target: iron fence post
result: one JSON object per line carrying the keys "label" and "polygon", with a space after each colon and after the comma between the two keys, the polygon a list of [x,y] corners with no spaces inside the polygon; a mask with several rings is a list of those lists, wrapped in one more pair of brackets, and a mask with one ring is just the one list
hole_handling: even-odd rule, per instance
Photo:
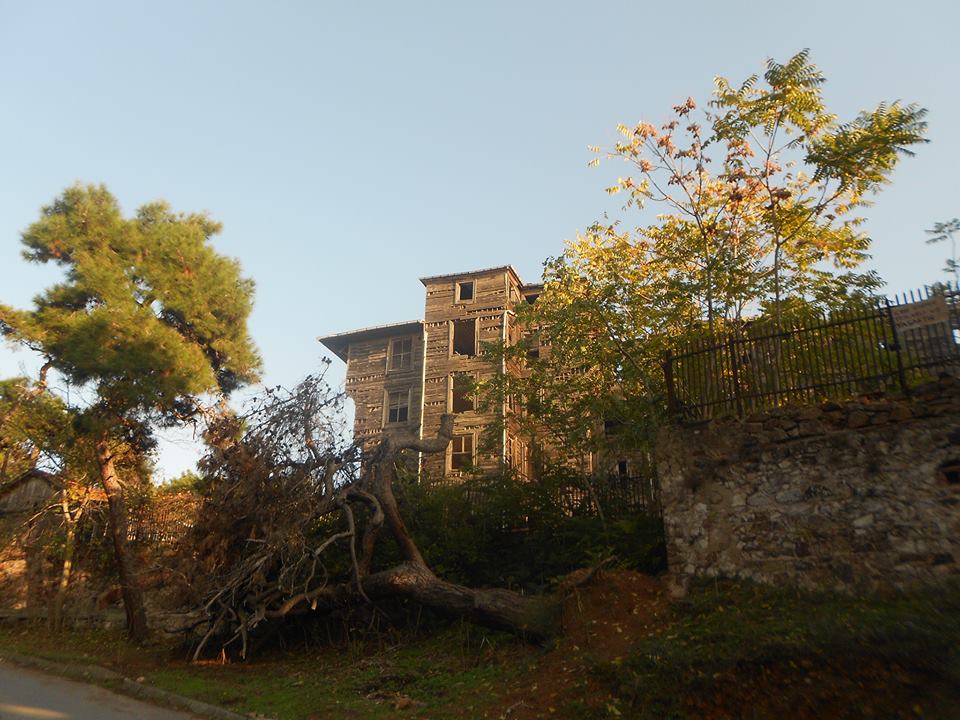
{"label": "iron fence post", "polygon": [[668,349],[665,354],[663,366],[667,393],[667,405],[668,413],[672,418],[676,418],[679,414],[677,400],[674,383],[673,364],[673,355],[672,350]]}
{"label": "iron fence post", "polygon": [[901,390],[905,395],[909,392],[903,360],[901,344],[889,298],[885,298],[885,303],[888,317],[890,324],[894,344],[893,347],[896,355],[898,375]]}
{"label": "iron fence post", "polygon": [[730,357],[732,378],[734,394],[738,417],[742,417],[744,413],[741,390],[739,379],[739,371],[735,346],[735,337],[732,333],[728,339],[728,348]]}

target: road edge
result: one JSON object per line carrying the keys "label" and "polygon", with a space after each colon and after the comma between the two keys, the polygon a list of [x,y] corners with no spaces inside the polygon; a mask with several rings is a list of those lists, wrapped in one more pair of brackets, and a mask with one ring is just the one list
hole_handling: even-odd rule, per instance
{"label": "road edge", "polygon": [[185,711],[213,720],[249,720],[253,717],[269,720],[263,716],[239,714],[211,704],[141,683],[126,677],[120,673],[95,665],[81,665],[62,663],[34,656],[0,651],[0,661],[6,661],[13,664],[81,681],[108,682],[117,684],[107,688],[139,699]]}

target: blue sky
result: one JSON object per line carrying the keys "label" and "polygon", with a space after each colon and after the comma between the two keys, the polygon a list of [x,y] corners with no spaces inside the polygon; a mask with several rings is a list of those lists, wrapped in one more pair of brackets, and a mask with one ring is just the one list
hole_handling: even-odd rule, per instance
{"label": "blue sky", "polygon": [[[940,278],[946,246],[924,246],[924,227],[960,214],[955,177],[960,155],[956,4],[941,1],[760,3],[388,2],[59,2],[0,0],[0,301],[20,306],[58,276],[53,269],[27,266],[19,257],[19,234],[63,188],[76,181],[105,183],[128,211],[161,197],[182,211],[206,210],[226,225],[217,248],[237,258],[258,287],[250,328],[265,357],[265,382],[290,384],[319,366],[317,335],[422,316],[421,276],[512,263],[526,280],[537,279],[543,258],[560,253],[564,242],[606,212],[638,225],[648,218],[623,211],[602,189],[624,169],[612,162],[589,170],[587,144],[611,145],[617,122],[664,121],[672,105],[690,96],[705,102],[718,73],[736,82],[761,69],[765,57],[783,60],[806,46],[829,81],[824,91],[829,108],[846,119],[882,100],[916,101],[929,109],[930,143],[902,163],[868,215],[875,267],[895,292]],[[176,474],[195,457],[192,439],[181,435],[163,444],[161,473]],[[0,376],[35,367],[29,356],[0,345]]]}

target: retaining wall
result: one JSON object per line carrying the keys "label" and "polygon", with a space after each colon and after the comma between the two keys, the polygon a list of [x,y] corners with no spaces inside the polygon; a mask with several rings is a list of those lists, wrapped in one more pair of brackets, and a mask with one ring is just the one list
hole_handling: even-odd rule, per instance
{"label": "retaining wall", "polygon": [[682,586],[693,576],[739,576],[771,583],[846,590],[907,585],[933,581],[958,571],[960,537],[960,381],[946,377],[917,389],[908,397],[884,397],[810,407],[784,408],[749,416],[667,426],[660,431],[656,455],[661,488],[671,577]]}

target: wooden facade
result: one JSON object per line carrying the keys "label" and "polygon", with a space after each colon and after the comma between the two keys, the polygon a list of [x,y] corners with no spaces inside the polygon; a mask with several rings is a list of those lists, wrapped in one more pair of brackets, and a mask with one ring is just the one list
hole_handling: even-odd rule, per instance
{"label": "wooden facade", "polygon": [[366,446],[378,442],[382,433],[418,431],[421,419],[424,334],[422,321],[411,321],[324,337],[320,340],[347,365],[346,390],[355,405],[354,437]]}
{"label": "wooden facade", "polygon": [[519,443],[510,438],[506,429],[493,432],[504,409],[495,407],[481,413],[469,388],[500,370],[480,356],[483,343],[516,341],[521,329],[514,327],[512,308],[526,297],[538,293],[541,285],[525,286],[513,268],[508,266],[420,279],[425,289],[424,319],[321,337],[320,341],[347,364],[347,391],[355,405],[354,437],[366,444],[378,441],[382,433],[411,432],[423,437],[436,435],[442,414],[455,413],[454,439],[444,455],[423,456],[421,472],[431,479],[460,476],[467,466],[491,471],[510,463],[524,475]]}

